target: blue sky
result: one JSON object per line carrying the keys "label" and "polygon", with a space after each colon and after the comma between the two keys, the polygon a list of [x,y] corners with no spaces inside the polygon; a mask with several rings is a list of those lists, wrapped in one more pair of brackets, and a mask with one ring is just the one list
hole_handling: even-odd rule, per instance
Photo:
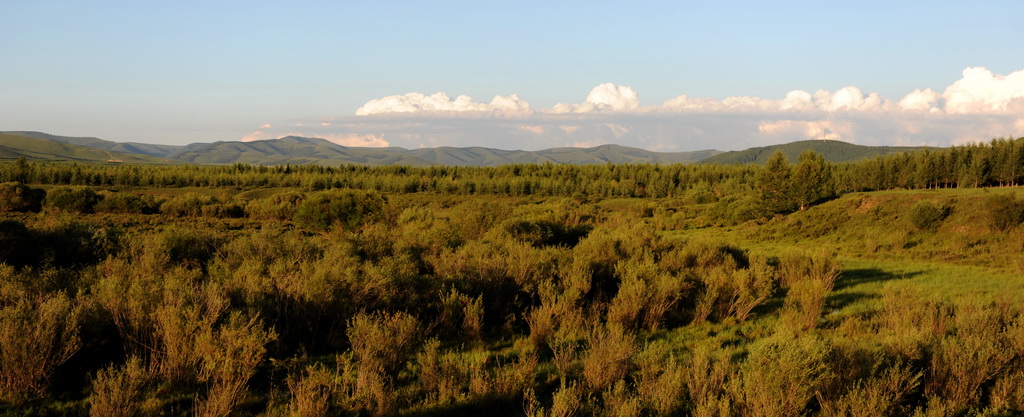
{"label": "blue sky", "polygon": [[[1014,94],[993,105],[996,116],[977,110],[899,130],[914,120],[846,112],[766,114],[733,107],[680,114],[650,109],[682,95],[721,102],[735,95],[780,101],[792,90],[835,93],[850,86],[890,101],[887,113],[912,91],[929,89],[941,95],[975,66],[987,69],[997,82],[1024,69],[1024,3],[1017,1],[893,1],[541,2],[436,1],[432,2],[229,2],[207,1],[147,2],[0,0],[0,130],[35,130],[58,134],[168,144],[275,137],[290,133],[337,138],[338,143],[413,147],[446,145],[532,148],[612,142],[662,150],[729,149],[816,136],[873,144],[924,143],[946,145],[995,134],[1023,135],[1024,120]],[[357,109],[374,100],[416,92],[429,96],[440,91],[453,101],[461,94],[487,104],[495,95],[516,96],[529,104],[529,115],[449,111],[380,112],[371,116],[355,116]],[[607,82],[638,92],[638,107],[596,106],[609,112],[571,111],[572,115],[552,116],[548,110],[559,103],[584,104],[591,90]],[[1016,85],[994,83],[979,93],[964,83],[965,94],[995,94],[992,90],[1015,91]],[[950,116],[945,96],[936,98],[933,107]],[[556,134],[552,125],[582,127]],[[816,96],[817,110],[830,106]],[[926,125],[944,125],[943,129],[929,132]]]}

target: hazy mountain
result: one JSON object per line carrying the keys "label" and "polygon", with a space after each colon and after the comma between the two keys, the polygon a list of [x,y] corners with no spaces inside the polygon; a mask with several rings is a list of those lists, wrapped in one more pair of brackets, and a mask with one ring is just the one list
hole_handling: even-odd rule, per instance
{"label": "hazy mountain", "polygon": [[427,148],[410,150],[402,148],[373,148],[347,147],[322,139],[290,136],[286,138],[248,142],[217,142],[209,144],[194,144],[170,157],[179,161],[202,164],[250,163],[255,164],[295,164],[316,163],[330,165],[345,163],[376,165],[403,165],[496,166],[506,164],[551,163],[562,164],[645,163],[691,163],[714,154],[719,151],[660,153],[615,145],[605,145],[593,148],[557,148],[538,151],[504,150],[479,147],[458,148],[452,147]]}
{"label": "hazy mountain", "polygon": [[775,151],[782,151],[792,164],[797,162],[799,154],[807,150],[812,150],[823,155],[826,161],[833,162],[855,162],[888,154],[909,152],[925,148],[923,147],[864,146],[833,140],[806,140],[783,144],[750,148],[745,150],[725,152],[707,158],[700,161],[701,164],[719,164],[723,165],[742,164],[764,164]]}
{"label": "hazy mountain", "polygon": [[425,166],[430,165],[471,166],[494,166],[508,164],[550,163],[561,164],[647,163],[762,164],[777,150],[781,150],[792,162],[796,162],[799,154],[808,149],[823,154],[826,160],[833,162],[852,162],[887,154],[911,151],[922,148],[864,146],[829,140],[809,140],[729,152],[711,150],[664,153],[616,145],[605,145],[589,148],[554,148],[536,151],[507,150],[479,147],[444,147],[419,149],[346,147],[324,139],[293,136],[249,142],[227,141],[179,146],[116,142],[87,137],[65,137],[36,132],[0,132],[0,159],[10,159],[22,156],[33,159],[103,162],[107,160],[121,160],[127,163],[162,163],[181,162],[199,164],[224,164],[241,163],[263,165],[292,164],[310,164],[333,165],[344,164]]}
{"label": "hazy mountain", "polygon": [[24,131],[22,132],[14,131],[0,133],[39,139],[44,139],[57,142],[123,153],[150,155],[164,158],[185,148],[184,146],[162,145],[128,142],[117,142],[91,137],[69,137],[53,135],[40,132]]}
{"label": "hazy mountain", "polygon": [[161,164],[176,163],[176,161],[149,155],[113,151],[105,149],[74,144],[50,139],[26,136],[9,133],[0,133],[0,160],[7,159],[16,159],[22,157],[27,159],[74,162],[119,162],[135,164]]}

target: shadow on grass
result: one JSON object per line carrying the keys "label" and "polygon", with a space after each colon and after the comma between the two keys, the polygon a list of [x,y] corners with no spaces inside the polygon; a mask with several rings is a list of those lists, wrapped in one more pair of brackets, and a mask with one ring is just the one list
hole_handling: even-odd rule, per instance
{"label": "shadow on grass", "polygon": [[[843,291],[863,284],[878,283],[894,280],[911,278],[922,273],[918,272],[895,274],[875,268],[862,268],[843,271],[836,281],[833,291],[827,296],[826,307],[831,310],[840,310],[859,301],[879,296],[877,294],[861,291]],[[763,304],[753,310],[753,314],[765,315],[778,314],[784,306],[786,297],[788,293],[788,289],[779,288],[776,293]]]}
{"label": "shadow on grass", "polygon": [[827,298],[827,309],[840,310],[846,307],[864,300],[881,296],[877,293],[862,291],[844,291],[863,284],[880,283],[896,280],[908,279],[920,274],[921,272],[915,272],[896,274],[875,268],[863,268],[859,269],[844,270],[837,280],[833,291]]}
{"label": "shadow on grass", "polygon": [[836,281],[834,291],[838,291],[864,284],[874,283],[902,279],[912,278],[920,274],[920,271],[900,274],[896,274],[875,268],[862,268],[856,269],[844,270]]}
{"label": "shadow on grass", "polygon": [[432,407],[428,409],[409,412],[403,412],[402,416],[429,417],[454,416],[487,416],[491,417],[512,416],[520,416],[524,414],[522,402],[513,399],[493,397],[481,399],[466,403],[457,403],[440,406]]}

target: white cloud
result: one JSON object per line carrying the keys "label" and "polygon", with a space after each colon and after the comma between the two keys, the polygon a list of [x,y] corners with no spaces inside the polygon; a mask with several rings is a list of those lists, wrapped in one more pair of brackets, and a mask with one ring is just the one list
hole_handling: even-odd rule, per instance
{"label": "white cloud", "polygon": [[391,113],[432,112],[530,112],[530,105],[514,94],[507,96],[495,96],[490,103],[482,103],[476,102],[470,97],[466,95],[459,95],[452,101],[444,91],[429,95],[414,92],[403,95],[395,95],[371,100],[356,110],[356,115],[367,115]]}
{"label": "white cloud", "polygon": [[630,87],[617,85],[610,83],[605,83],[597,86],[592,89],[587,96],[585,101],[580,104],[574,104],[558,103],[551,110],[551,112],[558,113],[585,113],[601,111],[625,111],[637,109],[639,105],[638,93]]}
{"label": "white cloud", "polygon": [[543,126],[533,125],[522,125],[518,127],[519,129],[536,134],[541,135],[545,133],[545,129]]}
{"label": "white cloud", "polygon": [[[249,142],[258,140],[267,139],[262,131],[255,131],[248,135],[244,136],[241,140],[243,142]],[[262,126],[270,126],[266,124]]]}
{"label": "white cloud", "polygon": [[951,85],[944,91],[945,109],[948,113],[973,113],[1000,112],[1015,108],[1020,111],[1024,106],[1024,70],[1014,72],[1006,76],[995,75],[988,69],[981,67],[973,67],[963,70],[962,78]]}
{"label": "white cloud", "polygon": [[389,142],[385,140],[383,134],[379,135],[369,134],[364,135],[356,134],[346,134],[344,135],[332,135],[318,136],[322,138],[342,146],[353,147],[386,147],[390,146]]}
{"label": "white cloud", "polygon": [[[410,148],[421,146],[482,146],[506,149],[532,149],[612,143],[654,150],[675,151],[710,149],[730,150],[807,139],[835,139],[868,145],[925,144],[944,146],[1004,136],[1024,136],[1024,70],[1002,76],[983,68],[967,68],[962,78],[943,90],[917,89],[895,101],[853,86],[831,91],[792,90],[780,99],[745,96],[710,98],[681,95],[656,105],[642,105],[637,91],[630,87],[608,83],[594,87],[581,104],[561,104],[536,110],[516,95],[497,96],[488,103],[477,102],[465,95],[451,98],[443,92],[427,95],[416,93],[390,96],[368,101],[353,115],[320,120],[304,120],[303,136],[327,138],[348,146],[396,146]],[[273,128],[268,122],[245,140],[284,136],[288,128]],[[274,124],[291,126],[295,121]]]}
{"label": "white cloud", "polygon": [[917,89],[907,95],[899,102],[899,106],[902,110],[909,111],[939,111],[938,104],[942,96],[930,89],[921,90]]}

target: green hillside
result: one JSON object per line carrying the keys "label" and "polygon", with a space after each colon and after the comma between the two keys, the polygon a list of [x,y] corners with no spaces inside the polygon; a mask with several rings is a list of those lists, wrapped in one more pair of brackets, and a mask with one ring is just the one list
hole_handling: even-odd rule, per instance
{"label": "green hillside", "polygon": [[242,163],[265,165],[294,164],[312,164],[335,165],[345,163],[375,165],[431,165],[428,161],[406,154],[406,150],[398,148],[351,148],[338,145],[323,139],[290,136],[286,138],[248,142],[217,142],[210,144],[193,144],[183,151],[169,156],[174,159],[185,162],[201,164],[219,164]]}
{"label": "green hillside", "polygon": [[[775,151],[782,151],[792,162],[796,162],[800,153],[810,150],[820,153],[830,162],[854,162],[879,156],[916,150],[921,147],[865,146],[830,140],[809,140],[729,152],[706,150],[686,152],[657,152],[611,144],[588,148],[563,147],[534,151],[508,150],[480,147],[445,147],[414,149],[346,147],[324,139],[293,136],[248,142],[226,141],[179,146],[116,142],[90,137],[66,137],[37,132],[0,132],[6,140],[0,140],[0,159],[11,159],[23,156],[30,159],[100,161],[118,159],[128,163],[166,163],[170,160],[188,163],[211,165],[240,163],[260,165],[311,164],[334,166],[341,164],[426,166],[495,166],[511,164],[542,164],[546,163],[583,165],[598,164],[656,163],[660,164],[693,163],[728,165],[743,164],[763,164]],[[123,157],[113,155],[131,155]]]}
{"label": "green hillside", "polygon": [[0,160],[16,159],[21,157],[36,160],[80,162],[118,162],[136,164],[166,164],[175,162],[167,159],[153,156],[118,152],[50,140],[4,133],[0,133]]}
{"label": "green hillside", "polygon": [[41,139],[74,145],[122,153],[149,155],[165,158],[174,153],[182,150],[186,147],[180,146],[151,144],[128,142],[118,142],[101,139],[93,137],[70,137],[47,134],[47,133],[28,131],[13,131],[9,132],[0,132],[0,133],[37,139]]}
{"label": "green hillside", "polygon": [[373,165],[398,165],[421,166],[437,165],[456,166],[496,166],[510,164],[541,164],[545,163],[566,164],[642,163],[692,163],[717,153],[712,150],[691,152],[661,153],[616,145],[604,145],[592,148],[557,148],[538,151],[506,150],[478,147],[443,147],[408,150],[403,148],[366,148],[341,146],[323,139],[290,136],[285,138],[245,142],[218,142],[210,144],[193,144],[169,157],[185,162],[201,164],[218,164],[245,163],[265,165],[312,163],[326,165],[336,165],[342,163]]}
{"label": "green hillside", "polygon": [[723,165],[746,164],[765,164],[770,156],[777,151],[782,151],[791,162],[797,162],[799,154],[807,150],[812,150],[823,155],[828,162],[855,162],[889,154],[910,152],[924,148],[922,147],[863,146],[834,140],[807,140],[762,147],[751,148],[741,151],[732,151],[723,153],[701,160],[701,164],[718,164]]}

